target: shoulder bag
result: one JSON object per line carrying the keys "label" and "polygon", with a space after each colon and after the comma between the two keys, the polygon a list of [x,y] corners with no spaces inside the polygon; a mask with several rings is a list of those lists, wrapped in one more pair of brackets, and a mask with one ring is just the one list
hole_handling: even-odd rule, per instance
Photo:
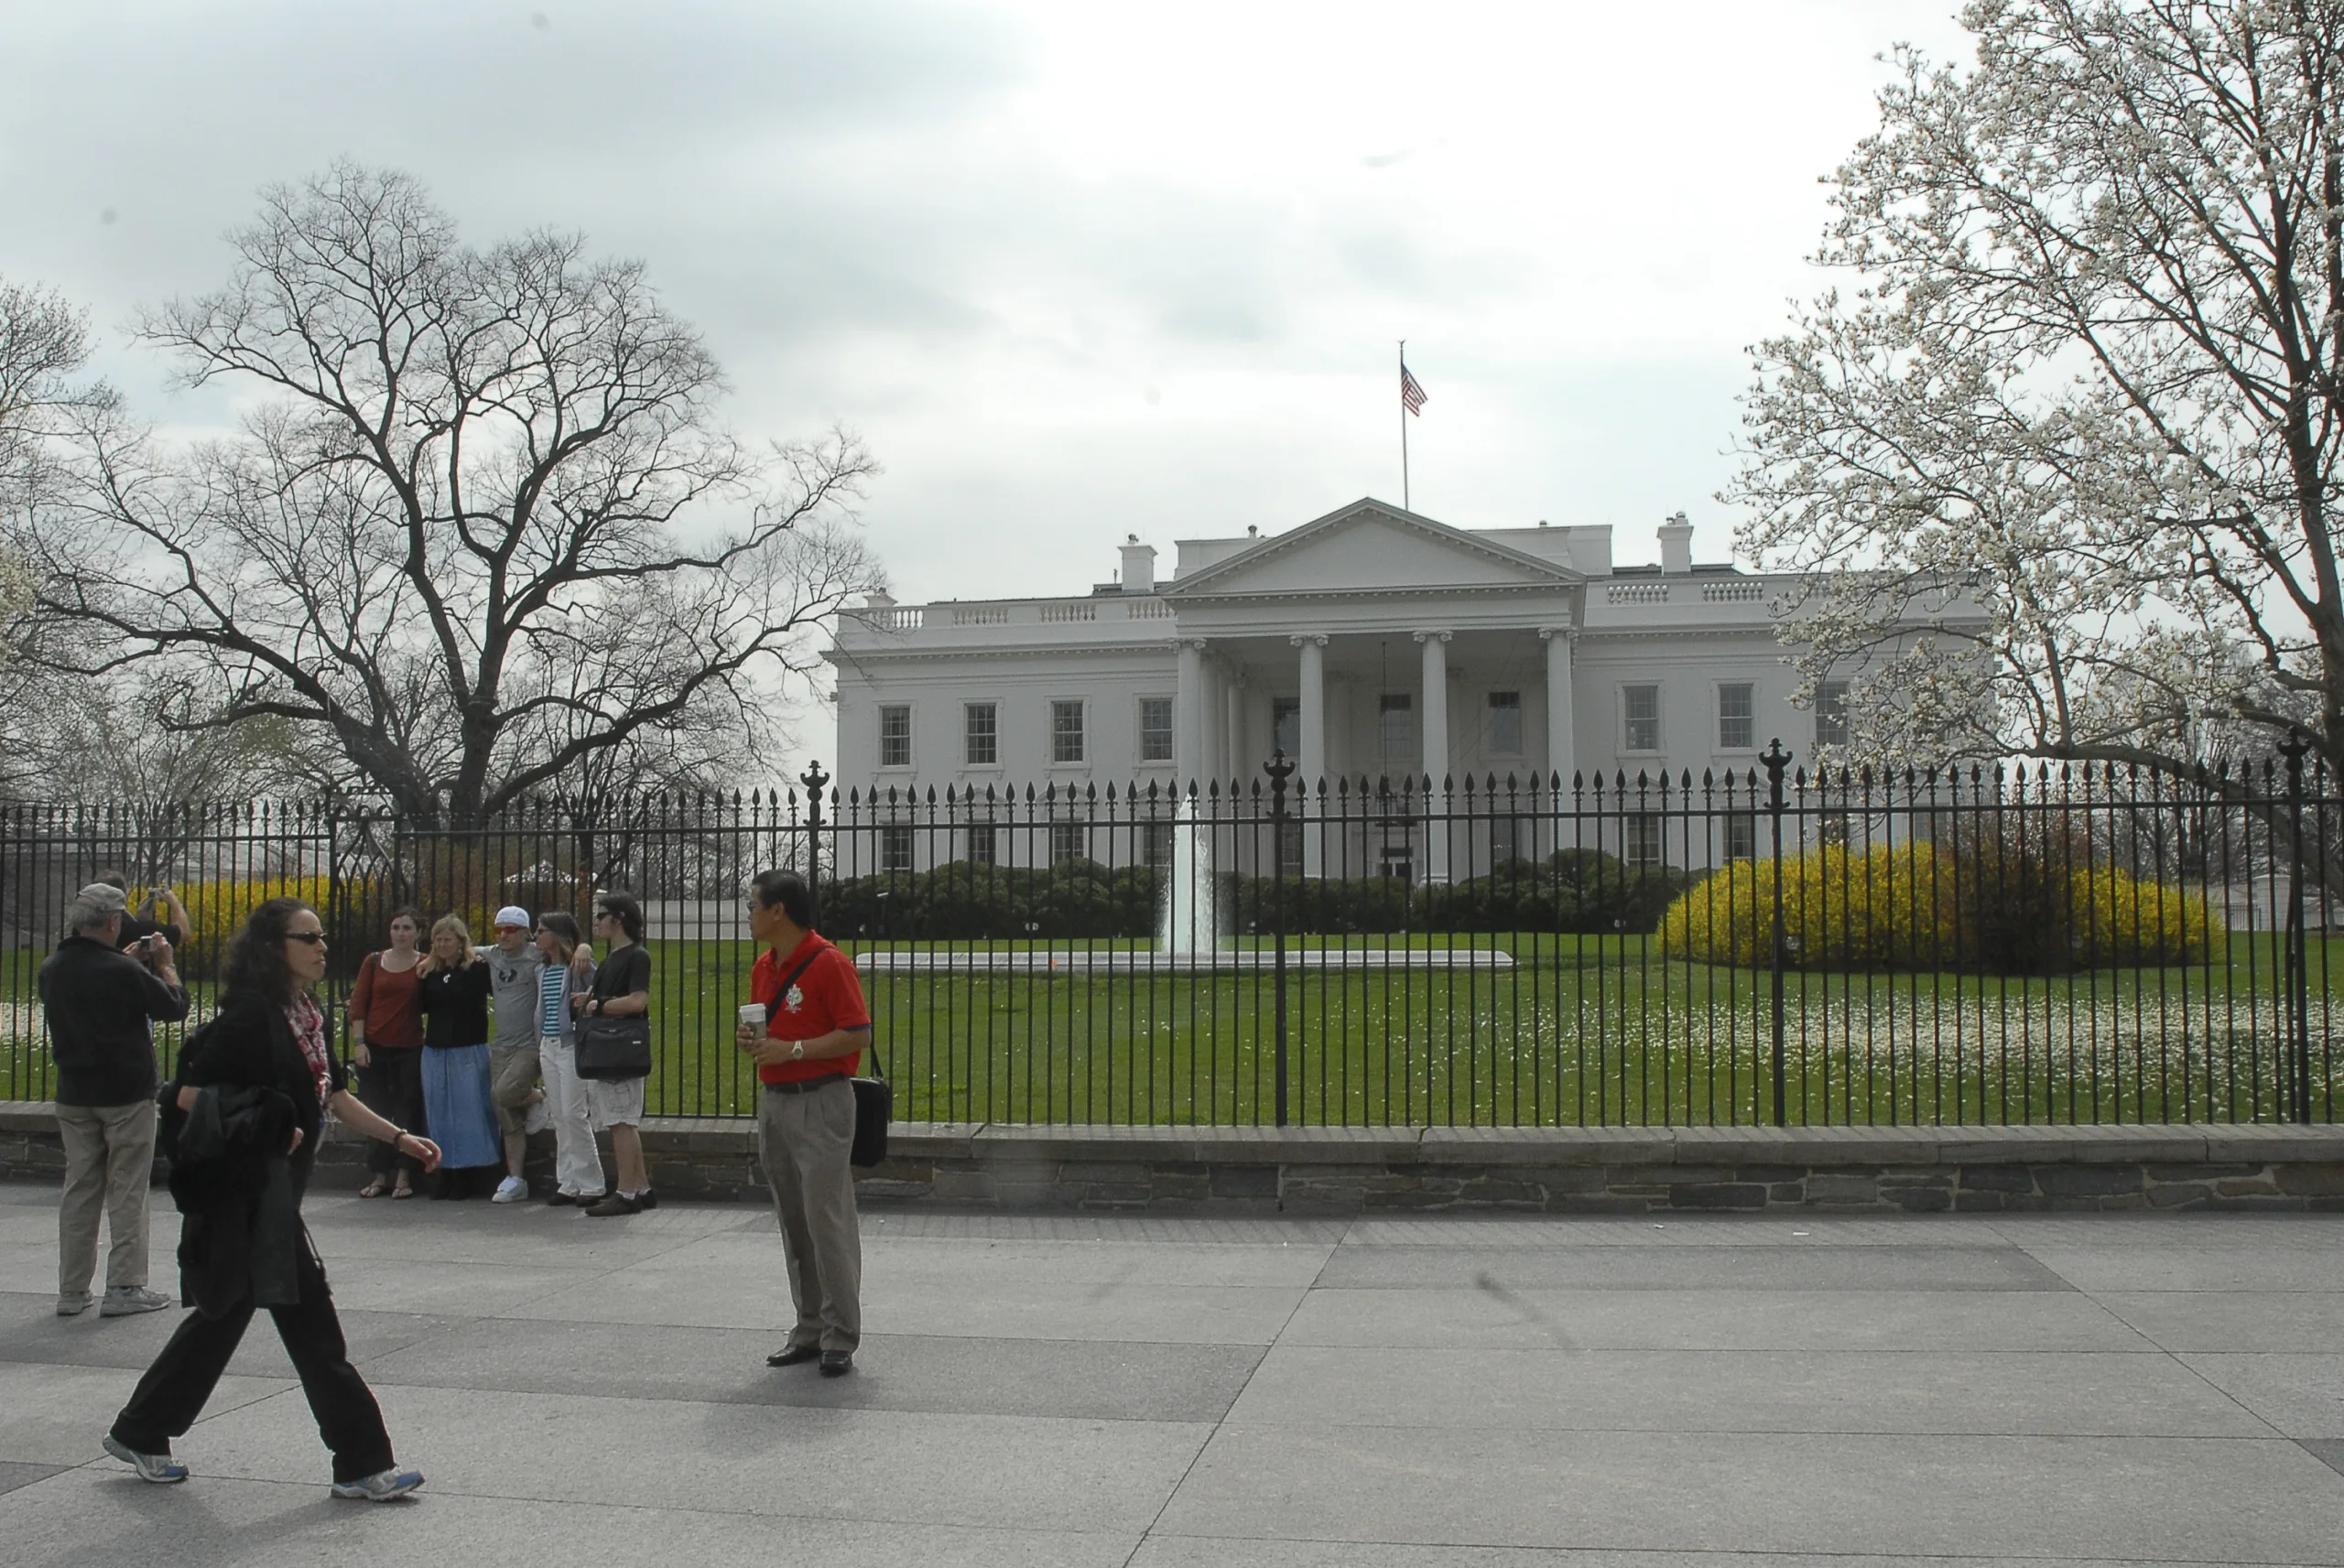
{"label": "shoulder bag", "polygon": [[579,1078],[598,1081],[624,1081],[648,1076],[653,1063],[648,1014],[613,1017],[598,1011],[577,1022],[572,1067]]}

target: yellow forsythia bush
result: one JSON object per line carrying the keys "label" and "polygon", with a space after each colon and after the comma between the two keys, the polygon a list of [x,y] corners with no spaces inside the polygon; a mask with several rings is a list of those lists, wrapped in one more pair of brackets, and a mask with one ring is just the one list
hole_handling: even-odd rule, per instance
{"label": "yellow forsythia bush", "polygon": [[[257,877],[182,884],[176,891],[187,908],[191,926],[180,960],[188,974],[207,977],[215,976],[229,940],[241,929],[254,909],[272,897],[289,896],[300,899],[329,916],[331,882],[324,874]],[[364,902],[364,886],[345,881],[341,888],[344,903]]]}
{"label": "yellow forsythia bush", "polygon": [[[1787,964],[1796,968],[1827,970],[1961,969],[2004,973],[2050,973],[2079,968],[2170,965],[2203,961],[2219,927],[2202,894],[2137,879],[2119,868],[2035,860],[2023,883],[2006,860],[1981,875],[1980,864],[1928,842],[1855,849],[1829,846],[1782,863],[1782,905]],[[1678,897],[1664,914],[1658,932],[1661,953],[1668,957],[1743,968],[1766,967],[1771,961],[1774,861],[1734,861]]]}

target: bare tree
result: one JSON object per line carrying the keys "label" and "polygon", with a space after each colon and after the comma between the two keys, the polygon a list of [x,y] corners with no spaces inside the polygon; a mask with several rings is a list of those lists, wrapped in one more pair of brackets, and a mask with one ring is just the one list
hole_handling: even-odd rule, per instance
{"label": "bare tree", "polygon": [[50,662],[84,674],[157,663],[185,674],[198,696],[185,722],[207,728],[271,719],[322,730],[357,778],[418,822],[469,826],[613,752],[650,745],[711,701],[770,700],[774,686],[812,667],[811,633],[847,599],[881,580],[851,513],[875,466],[851,434],[754,450],[718,421],[721,373],[702,341],[665,308],[636,264],[589,258],[579,237],[545,232],[473,251],[410,177],[344,164],[298,186],[268,189],[258,222],[232,237],[238,262],[225,288],[147,312],[137,335],[179,358],[190,384],[240,384],[266,395],[236,437],[186,449],[165,444],[105,402],[78,420],[73,503],[45,510],[32,534],[39,614],[96,635]]}
{"label": "bare tree", "polygon": [[1832,181],[1836,215],[1818,259],[1850,281],[1814,301],[1791,331],[1759,347],[1745,469],[1725,497],[1751,507],[1742,543],[1764,563],[1813,576],[1785,607],[1785,631],[1809,679],[1853,676],[1868,719],[1893,752],[2008,753],[2121,762],[2186,774],[2210,723],[2251,734],[2263,752],[2298,725],[2330,764],[2344,763],[2344,595],[2331,529],[2344,443],[2344,5],[2336,0],[1976,0],[1962,16],[1978,46],[1974,67],[1948,69],[1900,49],[1877,133],[1860,144]]}

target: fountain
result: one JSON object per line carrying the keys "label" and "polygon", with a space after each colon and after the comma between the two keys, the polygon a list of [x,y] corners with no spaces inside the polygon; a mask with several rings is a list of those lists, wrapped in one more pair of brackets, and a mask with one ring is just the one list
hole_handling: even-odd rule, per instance
{"label": "fountain", "polygon": [[[1190,806],[1183,808],[1172,822],[1171,853],[1152,948],[997,949],[960,947],[910,951],[857,952],[854,962],[866,972],[961,973],[993,975],[1187,975],[1203,973],[1262,973],[1276,967],[1276,946],[1223,946],[1223,919],[1214,866],[1213,827]],[[1513,955],[1494,948],[1390,948],[1303,946],[1289,939],[1285,956],[1288,971],[1491,970],[1514,968]]]}

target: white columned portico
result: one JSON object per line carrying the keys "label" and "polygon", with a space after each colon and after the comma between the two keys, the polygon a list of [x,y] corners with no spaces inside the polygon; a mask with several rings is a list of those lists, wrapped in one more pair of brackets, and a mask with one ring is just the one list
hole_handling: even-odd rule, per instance
{"label": "white columned portico", "polygon": [[1184,799],[1190,785],[1200,785],[1205,771],[1205,745],[1208,700],[1203,658],[1205,644],[1201,639],[1183,638],[1177,642],[1177,673],[1176,697],[1175,788]]}
{"label": "white columned portico", "polygon": [[[1298,770],[1294,782],[1301,787],[1303,804],[1316,800],[1327,774],[1325,651],[1329,639],[1322,634],[1304,634],[1289,639],[1300,651],[1299,667],[1298,758],[1293,759]],[[1310,878],[1323,875],[1321,835],[1307,826],[1303,827],[1303,873]]]}
{"label": "white columned portico", "polygon": [[1547,769],[1558,783],[1555,785],[1558,798],[1567,799],[1575,771],[1575,722],[1573,700],[1572,632],[1568,626],[1540,628],[1539,635],[1546,644]]}
{"label": "white columned portico", "polygon": [[1422,647],[1422,678],[1423,698],[1421,758],[1423,773],[1429,779],[1426,801],[1427,881],[1439,883],[1449,882],[1450,868],[1449,823],[1435,820],[1433,813],[1449,809],[1444,783],[1450,775],[1449,730],[1448,711],[1446,648],[1451,635],[1449,631],[1420,631],[1413,634]]}
{"label": "white columned portico", "polygon": [[1242,667],[1232,667],[1227,672],[1223,708],[1223,745],[1224,767],[1221,777],[1242,792],[1253,774],[1255,766],[1247,740],[1244,711],[1245,675]]}

